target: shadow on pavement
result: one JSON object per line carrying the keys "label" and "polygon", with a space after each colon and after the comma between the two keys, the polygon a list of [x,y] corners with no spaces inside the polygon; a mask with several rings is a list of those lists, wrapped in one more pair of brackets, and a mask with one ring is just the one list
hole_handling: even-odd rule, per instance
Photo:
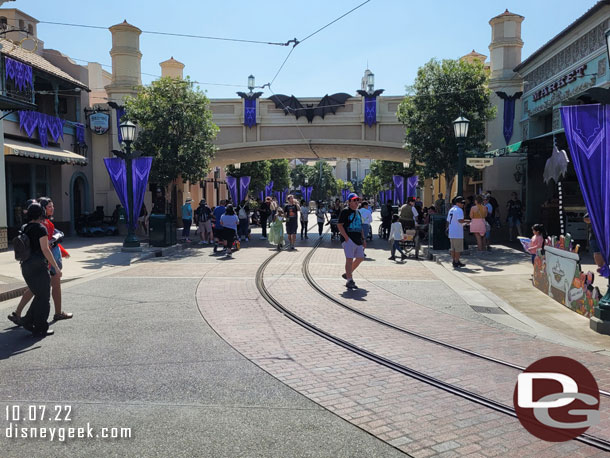
{"label": "shadow on pavement", "polygon": [[15,355],[23,353],[40,348],[40,346],[33,346],[39,342],[39,339],[33,338],[30,332],[28,332],[17,327],[5,328],[5,332],[0,333],[0,360],[7,359]]}
{"label": "shadow on pavement", "polygon": [[368,295],[368,290],[361,288],[357,288],[359,289],[351,290],[347,290],[342,293],[341,294],[342,297],[359,301],[366,301],[365,297]]}

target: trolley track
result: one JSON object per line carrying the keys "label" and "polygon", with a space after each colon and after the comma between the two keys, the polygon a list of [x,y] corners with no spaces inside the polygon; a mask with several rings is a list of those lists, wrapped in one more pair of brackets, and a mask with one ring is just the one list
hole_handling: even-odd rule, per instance
{"label": "trolley track", "polygon": [[[302,272],[305,279],[310,286],[317,292],[328,300],[345,309],[367,319],[392,329],[442,347],[466,354],[470,356],[521,371],[525,370],[525,367],[500,359],[485,355],[469,349],[445,342],[441,340],[410,330],[371,314],[367,313],[349,305],[334,296],[319,285],[310,273],[309,266],[311,260],[316,250],[322,242],[321,238],[306,256],[302,265]],[[610,397],[610,392],[602,390],[598,390],[601,396]]]}
{"label": "trolley track", "polygon": [[[264,272],[267,267],[280,252],[276,252],[266,259],[256,271],[256,286],[263,298],[279,312],[295,323],[316,335],[338,346],[396,372],[472,402],[500,413],[516,418],[516,412],[512,407],[431,376],[367,350],[328,332],[301,317],[281,304],[268,290],[264,281]],[[334,303],[370,320],[432,343],[482,359],[516,369],[523,370],[520,366],[458,347],[400,327],[355,309],[335,298],[321,288],[312,278],[308,268],[310,260],[317,248],[321,245],[324,238],[320,238],[306,256],[301,270],[308,284],[326,298]],[[601,450],[610,452],[610,441],[602,438],[587,434],[583,434],[574,439],[582,443]],[[599,392],[605,396],[610,396],[608,392]]]}

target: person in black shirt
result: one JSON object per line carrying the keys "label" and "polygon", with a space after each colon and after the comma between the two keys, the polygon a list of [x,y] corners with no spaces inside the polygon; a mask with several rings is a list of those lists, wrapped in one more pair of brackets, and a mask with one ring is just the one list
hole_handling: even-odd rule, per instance
{"label": "person in black shirt", "polygon": [[513,239],[513,228],[516,228],[518,236],[522,236],[521,224],[522,222],[523,206],[522,202],[519,200],[516,192],[511,193],[511,199],[507,203],[507,208],[508,212],[507,221],[509,228],[509,240],[512,241]]}
{"label": "person in black shirt", "polygon": [[362,228],[362,218],[358,208],[360,200],[359,196],[353,192],[348,195],[348,208],[344,209],[340,214],[337,226],[342,238],[344,251],[346,257],[345,272],[343,276],[347,281],[346,287],[352,289],[357,287],[352,277],[353,273],[364,259],[364,248],[366,248],[366,243]]}
{"label": "person in black shirt", "polygon": [[55,270],[57,278],[61,278],[62,273],[50,249],[46,227],[42,225],[45,217],[42,205],[33,202],[28,208],[27,216],[30,223],[24,226],[23,231],[30,240],[31,253],[28,259],[21,263],[22,274],[27,285],[34,295],[34,299],[26,315],[19,320],[19,324],[37,336],[53,335],[53,331],[49,327],[47,322],[50,310],[50,287],[51,281],[48,266],[51,265]]}
{"label": "person in black shirt", "polygon": [[260,224],[262,232],[261,239],[267,239],[267,226],[269,218],[271,215],[271,202],[272,200],[270,196],[266,197],[264,202],[261,203],[259,210],[260,220]]}
{"label": "person in black shirt", "polygon": [[298,226],[298,219],[300,212],[300,208],[294,199],[294,195],[289,195],[287,199],[289,203],[284,207],[284,211],[286,220],[286,232],[288,235],[289,247],[290,251],[295,249],[296,238],[296,234]]}

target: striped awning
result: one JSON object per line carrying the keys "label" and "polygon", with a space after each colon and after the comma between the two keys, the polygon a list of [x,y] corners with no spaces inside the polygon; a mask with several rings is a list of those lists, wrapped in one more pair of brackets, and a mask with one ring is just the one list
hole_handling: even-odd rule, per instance
{"label": "striped awning", "polygon": [[44,148],[28,143],[10,139],[5,139],[4,144],[4,156],[18,156],[36,159],[45,160],[63,163],[81,165],[86,165],[88,162],[87,158],[73,152],[54,147]]}

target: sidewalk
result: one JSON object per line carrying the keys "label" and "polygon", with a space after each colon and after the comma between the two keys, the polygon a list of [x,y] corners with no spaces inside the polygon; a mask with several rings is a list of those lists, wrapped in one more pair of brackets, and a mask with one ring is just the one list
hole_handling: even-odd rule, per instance
{"label": "sidewalk", "polygon": [[[491,252],[479,253],[471,251],[461,258],[467,267],[457,270],[452,269],[449,251],[432,251],[431,253],[435,261],[455,276],[473,285],[478,285],[478,289],[482,291],[487,290],[500,299],[493,302],[493,297],[489,302],[490,308],[473,306],[490,318],[504,323],[507,315],[522,323],[524,327],[533,328],[541,335],[554,336],[555,340],[569,339],[578,342],[594,351],[600,351],[610,356],[610,336],[599,334],[589,329],[589,319],[572,311],[535,288],[531,283],[532,267],[530,258],[519,250],[496,244]],[[582,265],[583,270],[595,272],[596,267],[585,253]],[[594,283],[604,295],[607,287],[607,280],[597,275]]]}
{"label": "sidewalk", "polygon": [[[182,247],[178,245],[163,248],[157,247],[149,247],[147,243],[142,244],[142,252],[121,252],[124,236],[110,236],[93,238],[77,237],[66,237],[62,245],[70,254],[70,258],[64,258],[64,264],[62,282],[74,280],[118,266],[128,266],[134,262],[152,257],[165,255]],[[13,250],[0,253],[0,302],[19,296],[23,293],[26,286],[22,276],[19,263],[15,260]]]}

